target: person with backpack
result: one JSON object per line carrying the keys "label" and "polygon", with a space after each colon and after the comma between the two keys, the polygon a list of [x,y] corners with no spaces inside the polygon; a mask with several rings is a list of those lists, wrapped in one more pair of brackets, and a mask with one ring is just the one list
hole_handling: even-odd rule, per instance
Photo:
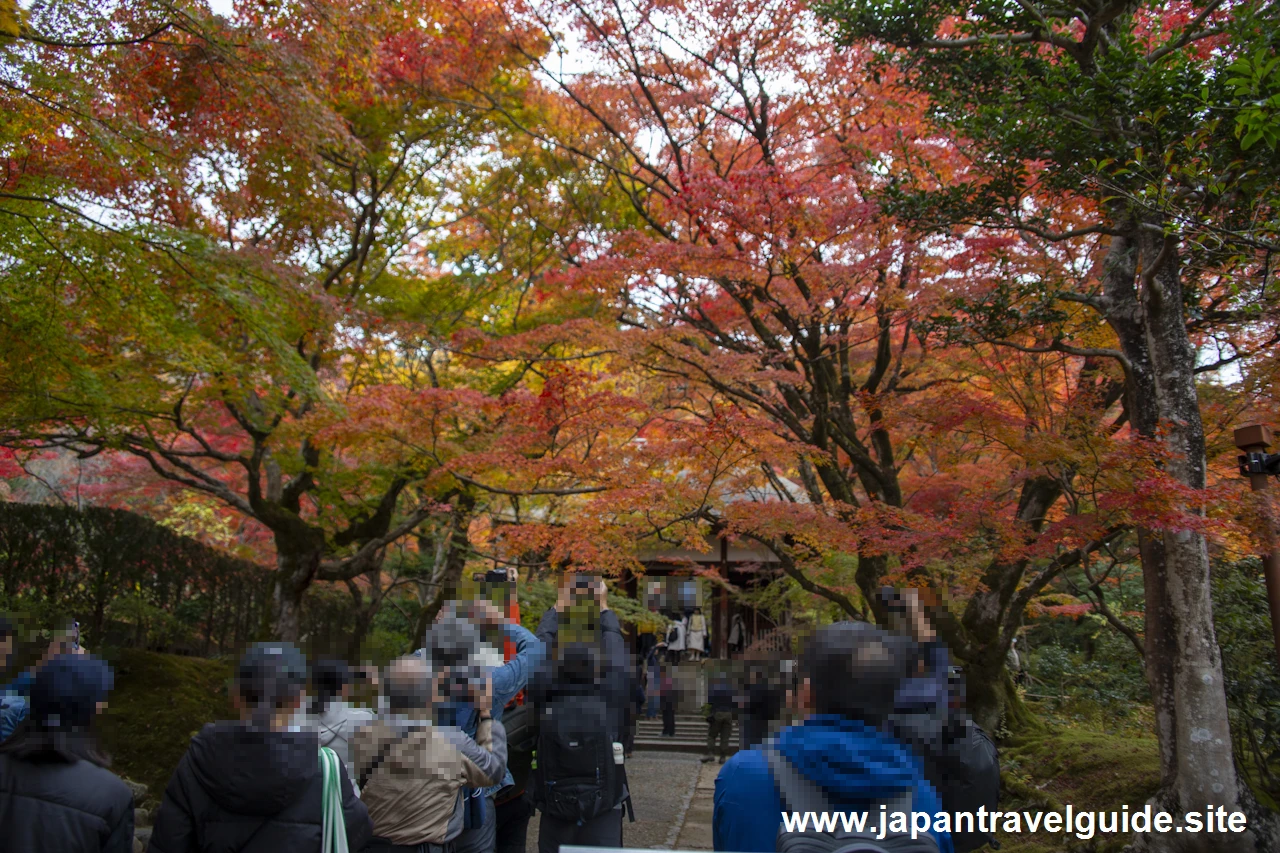
{"label": "person with backpack", "polygon": [[[906,644],[910,671],[897,693],[889,727],[895,738],[910,747],[920,757],[925,775],[937,791],[946,812],[975,812],[981,807],[994,812],[999,806],[1000,777],[998,751],[990,738],[965,712],[961,689],[953,684],[948,650],[938,637],[916,589],[883,589],[879,595],[892,624]],[[956,853],[968,853],[993,841],[991,834],[976,830],[952,833]]]}
{"label": "person with backpack", "polygon": [[30,690],[29,716],[0,747],[0,849],[36,853],[132,853],[134,840],[134,804],[132,790],[108,768],[111,763],[92,733],[93,720],[103,710],[114,679],[109,665],[90,655],[64,654],[52,658],[34,675]]}
{"label": "person with backpack", "polygon": [[712,761],[716,756],[714,749],[716,739],[719,738],[719,763],[724,764],[728,755],[729,743],[736,711],[736,696],[725,675],[721,674],[715,677],[708,691],[708,713],[707,717],[708,727],[706,751],[702,759],[703,764]]}
{"label": "person with backpack", "polygon": [[[427,661],[410,656],[393,661],[385,680],[386,711],[376,722],[355,732],[351,745],[353,762],[358,769],[357,782],[373,823],[374,838],[365,850],[369,853],[450,853],[464,829],[466,803],[463,792],[467,786],[478,789],[498,783],[506,772],[506,737],[502,723],[492,720],[491,707],[492,679],[452,669],[431,674]],[[434,725],[434,709],[448,699],[466,697],[480,710],[475,739],[455,727]]]}
{"label": "person with backpack", "polygon": [[767,738],[771,725],[780,720],[783,706],[783,692],[780,686],[766,669],[762,662],[750,665],[748,672],[748,682],[743,698],[743,705],[740,717],[740,749],[747,749],[758,745]]}
{"label": "person with backpack", "polygon": [[570,643],[559,646],[556,665],[535,675],[529,695],[538,720],[534,801],[542,814],[539,827],[539,853],[558,853],[562,845],[622,848],[623,807],[630,804],[625,778],[620,716],[612,706],[600,647],[586,643]]}
{"label": "person with backpack", "polygon": [[355,770],[350,759],[349,742],[356,729],[371,724],[375,717],[374,711],[349,704],[353,682],[351,671],[345,662],[332,659],[321,659],[314,664],[311,671],[312,698],[301,718],[301,726],[317,733],[321,746],[331,749],[344,764],[350,777],[355,779]]}
{"label": "person with backpack", "polygon": [[602,577],[575,573],[566,574],[556,605],[544,612],[536,633],[547,649],[555,649],[559,646],[584,643],[598,648],[601,671],[597,688],[609,706],[613,731],[620,734],[625,731],[627,706],[630,701],[629,676],[631,669],[630,658],[617,614],[609,606],[606,586]]}
{"label": "person with backpack", "polygon": [[680,663],[684,656],[687,646],[687,617],[682,616],[671,621],[666,634],[666,654],[668,663],[674,665]]}
{"label": "person with backpack", "polygon": [[261,643],[251,647],[238,664],[231,697],[241,719],[207,724],[193,739],[166,787],[150,840],[149,853],[191,853],[208,850],[234,850],[243,853],[273,853],[284,850],[332,851],[343,836],[349,851],[361,851],[373,833],[366,806],[359,799],[344,766],[328,749],[322,751],[317,734],[290,725],[301,704],[307,674],[306,659],[294,646],[286,643]]}
{"label": "person with backpack", "polygon": [[626,782],[624,737],[630,694],[631,665],[617,614],[610,609],[603,577],[571,572],[565,576],[556,605],[544,613],[536,634],[556,653],[554,665],[543,667],[530,683],[530,697],[538,727],[534,800],[542,814],[539,830],[539,853],[558,853],[560,845],[621,846],[623,806],[631,807]]}
{"label": "person with backpack", "polygon": [[[726,763],[717,778],[713,817],[714,849],[744,853],[859,850],[904,853],[954,853],[950,833],[931,831],[915,838],[890,832],[880,840],[879,810],[934,813],[942,811],[942,804],[911,749],[887,733],[897,692],[908,671],[903,642],[866,623],[842,622],[818,630],[811,640],[804,660],[799,701],[812,712],[803,723],[786,728],[757,748],[741,751]],[[781,819],[782,812],[870,812],[865,831],[821,833],[812,829],[787,833]]]}
{"label": "person with backpack", "polygon": [[[435,709],[437,724],[457,727],[469,736],[476,737],[482,709],[496,721],[503,722],[505,709],[528,684],[531,673],[542,663],[546,649],[544,642],[486,600],[456,602],[442,611],[426,637],[424,647],[413,654],[428,661],[433,670],[468,665],[485,669],[492,683],[491,705],[480,709],[469,698],[450,698]],[[456,853],[494,853],[497,845],[497,792],[514,782],[508,771],[497,784],[481,788],[466,788],[466,809],[463,832],[455,841]],[[480,666],[482,639],[480,630],[499,631],[514,647],[514,656],[497,667]],[[513,727],[508,733],[524,739]]]}

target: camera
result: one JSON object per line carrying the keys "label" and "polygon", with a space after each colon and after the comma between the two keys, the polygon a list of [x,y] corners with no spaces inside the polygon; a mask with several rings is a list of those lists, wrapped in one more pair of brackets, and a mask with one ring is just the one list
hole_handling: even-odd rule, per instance
{"label": "camera", "polygon": [[471,698],[474,692],[483,686],[486,675],[482,668],[473,666],[461,666],[451,668],[446,671],[442,686],[442,692],[445,699],[462,700]]}

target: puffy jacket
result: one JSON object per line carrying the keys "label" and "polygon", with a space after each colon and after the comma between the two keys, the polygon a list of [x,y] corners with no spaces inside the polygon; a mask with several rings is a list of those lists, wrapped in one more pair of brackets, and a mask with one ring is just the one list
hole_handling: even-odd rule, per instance
{"label": "puffy jacket", "polygon": [[[197,735],[172,776],[156,816],[149,853],[193,853],[209,851],[238,851],[242,853],[275,853],[279,851],[318,851],[321,847],[323,778],[319,764],[319,742],[315,732],[264,732],[234,721],[208,724]],[[369,816],[344,769],[341,780],[343,815],[350,850],[360,850],[373,835]]]}
{"label": "puffy jacket", "polygon": [[481,788],[496,784],[505,775],[507,756],[505,730],[499,721],[480,720],[474,740],[456,727],[439,727],[427,721],[390,716],[356,732],[352,745],[353,760],[361,773],[369,773],[361,795],[373,821],[376,835],[398,845],[411,846],[424,843],[442,843],[456,839],[463,830],[464,811],[459,806],[463,787]]}
{"label": "puffy jacket", "polygon": [[33,853],[131,853],[133,847],[134,807],[132,791],[110,771],[83,760],[70,764],[59,761],[36,762],[17,759],[9,755],[0,755],[0,849]]}

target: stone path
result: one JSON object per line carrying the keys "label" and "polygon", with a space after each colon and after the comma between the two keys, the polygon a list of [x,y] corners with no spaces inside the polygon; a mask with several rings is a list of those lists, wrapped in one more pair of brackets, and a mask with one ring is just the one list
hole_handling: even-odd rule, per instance
{"label": "stone path", "polygon": [[[636,818],[635,824],[624,820],[623,829],[624,846],[628,848],[669,849],[711,849],[710,799],[714,788],[707,796],[705,844],[692,848],[686,848],[680,840],[687,836],[691,838],[692,827],[702,818],[694,817],[698,809],[702,784],[708,770],[713,787],[718,764],[702,765],[698,756],[685,752],[636,752],[627,762],[627,772]],[[540,814],[535,814],[529,824],[527,853],[536,853]]]}
{"label": "stone path", "polygon": [[701,772],[688,808],[679,828],[674,848],[678,850],[713,850],[712,818],[714,801],[715,780],[722,766],[713,762],[701,765]]}

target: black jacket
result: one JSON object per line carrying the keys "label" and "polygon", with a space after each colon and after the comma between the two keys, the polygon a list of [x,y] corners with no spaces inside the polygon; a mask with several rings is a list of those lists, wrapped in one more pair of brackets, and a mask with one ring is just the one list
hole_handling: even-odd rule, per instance
{"label": "black jacket", "polygon": [[[282,851],[321,849],[323,777],[319,765],[319,743],[315,732],[263,732],[232,721],[208,724],[195,738],[172,776],[157,814],[148,850],[152,853],[234,853],[276,853]],[[372,836],[372,825],[364,804],[358,799],[343,767],[341,777],[344,816],[349,848],[358,852]]]}
{"label": "black jacket", "polygon": [[70,764],[61,761],[37,762],[16,759],[9,755],[0,755],[0,850],[28,853],[131,853],[133,846],[134,820],[132,791],[110,771],[83,760]]}
{"label": "black jacket", "polygon": [[[601,613],[597,633],[602,679],[590,695],[602,695],[609,709],[616,734],[625,730],[627,709],[631,702],[630,681],[632,668],[618,617],[611,609]],[[544,613],[536,632],[537,637],[547,645],[548,657],[542,667],[531,676],[529,686],[531,702],[539,706],[562,685],[555,684],[555,673],[560,615],[553,607]]]}
{"label": "black jacket", "polygon": [[725,683],[714,683],[709,687],[708,702],[712,713],[721,712],[732,712],[736,711],[735,695],[732,687]]}

